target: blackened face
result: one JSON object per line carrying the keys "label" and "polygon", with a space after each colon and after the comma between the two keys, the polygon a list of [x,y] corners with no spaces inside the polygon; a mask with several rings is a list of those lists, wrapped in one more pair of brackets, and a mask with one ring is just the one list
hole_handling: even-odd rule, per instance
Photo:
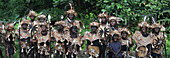
{"label": "blackened face", "polygon": [[107,21],[107,19],[105,17],[101,17],[101,21],[102,23],[106,23]]}
{"label": "blackened face", "polygon": [[126,38],[127,36],[127,32],[123,31],[122,32],[121,34],[123,38]]}
{"label": "blackened face", "polygon": [[43,25],[42,27],[41,25],[42,31],[46,31],[47,27],[46,29],[46,26]]}
{"label": "blackened face", "polygon": [[73,33],[77,33],[78,32],[78,28],[75,26],[74,25],[71,29],[71,30]]}
{"label": "blackened face", "polygon": [[145,27],[143,27],[141,28],[142,32],[146,32],[147,30],[147,28]]}
{"label": "blackened face", "polygon": [[27,28],[28,24],[22,24],[22,27],[25,31]]}
{"label": "blackened face", "polygon": [[35,16],[32,15],[28,17],[32,18],[30,19],[33,20],[35,19]]}
{"label": "blackened face", "polygon": [[160,30],[160,28],[155,28],[154,30],[157,34]]}
{"label": "blackened face", "polygon": [[116,23],[116,21],[112,19],[111,21],[110,19],[110,25],[114,26]]}
{"label": "blackened face", "polygon": [[91,26],[91,28],[92,32],[98,31],[97,30],[97,26]]}
{"label": "blackened face", "polygon": [[113,40],[116,41],[118,41],[119,37],[119,35],[118,34],[114,34],[113,36]]}
{"label": "blackened face", "polygon": [[64,27],[60,24],[57,24],[57,30],[62,30],[63,28]]}
{"label": "blackened face", "polygon": [[68,14],[69,19],[74,20],[74,14]]}
{"label": "blackened face", "polygon": [[40,22],[44,22],[45,20],[45,18],[39,18],[39,19]]}

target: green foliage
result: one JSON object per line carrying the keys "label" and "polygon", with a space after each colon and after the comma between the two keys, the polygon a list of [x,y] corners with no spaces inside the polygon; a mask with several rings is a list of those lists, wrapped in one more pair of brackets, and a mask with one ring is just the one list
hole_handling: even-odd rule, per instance
{"label": "green foliage", "polygon": [[0,7],[1,5],[0,10],[1,15],[0,16],[0,20],[4,20],[9,21],[10,18],[11,21],[15,20],[20,17],[27,15],[28,12],[30,12],[28,11],[32,9],[39,12],[47,8],[51,8],[53,6],[52,3],[54,1],[50,0],[0,0]]}

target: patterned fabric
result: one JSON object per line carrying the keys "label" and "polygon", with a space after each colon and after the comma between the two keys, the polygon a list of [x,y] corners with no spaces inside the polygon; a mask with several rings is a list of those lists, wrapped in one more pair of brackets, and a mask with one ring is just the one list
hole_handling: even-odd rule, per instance
{"label": "patterned fabric", "polygon": [[146,46],[153,43],[153,39],[152,39],[150,34],[146,37],[144,37],[140,31],[134,31],[136,32],[132,35],[134,36],[131,38],[135,40],[137,45],[136,50],[138,52],[138,56],[141,57],[145,57],[147,55],[148,49]]}
{"label": "patterned fabric", "polygon": [[[153,34],[153,38],[152,36],[153,40],[153,43],[152,52],[158,54],[163,54],[163,47],[165,43],[165,41],[163,37],[163,32],[162,34],[160,31],[158,35]],[[165,35],[165,37],[166,37],[166,36]]]}

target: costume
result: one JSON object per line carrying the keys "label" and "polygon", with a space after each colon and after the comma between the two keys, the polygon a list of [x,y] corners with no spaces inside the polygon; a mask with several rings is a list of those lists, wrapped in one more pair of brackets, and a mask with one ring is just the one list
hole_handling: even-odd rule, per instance
{"label": "costume", "polygon": [[108,20],[108,15],[107,14],[103,12],[104,13],[100,13],[98,16],[98,20],[100,21],[100,25],[98,29],[99,32],[98,32],[101,38],[99,41],[101,45],[99,58],[101,57],[104,58],[105,57],[105,53],[107,41],[107,37],[109,33],[109,28],[107,20],[108,22],[107,18]]}
{"label": "costume", "polygon": [[81,50],[82,50],[81,46],[82,46],[84,40],[81,38],[84,36],[80,36],[82,35],[76,32],[75,34],[72,30],[72,29],[76,28],[77,30],[77,26],[74,26],[70,28],[70,35],[65,35],[66,38],[65,38],[67,42],[66,44],[67,46],[67,50],[68,50],[66,54],[66,55],[70,55],[67,57],[72,57],[75,58],[79,56],[77,55],[79,55]]}
{"label": "costume", "polygon": [[2,50],[2,46],[3,48],[5,44],[4,41],[5,31],[6,33],[4,23],[3,21],[0,21],[0,56],[3,58]]}
{"label": "costume", "polygon": [[[163,56],[163,47],[165,43],[165,41],[164,37],[168,37],[166,35],[161,32],[160,31],[164,31],[165,31],[165,27],[162,25],[158,23],[157,24],[154,20],[154,22],[151,26],[150,28],[152,29],[152,33],[151,34],[153,39],[152,48],[152,54],[150,54],[154,57],[157,57],[162,58]],[[155,29],[158,28],[158,29],[161,30],[157,32],[153,30]],[[153,17],[152,19],[154,19]]]}
{"label": "costume", "polygon": [[29,32],[31,33],[30,41],[30,45],[33,47],[30,52],[30,54],[31,58],[34,58],[35,54],[36,56],[37,57],[38,48],[37,45],[37,41],[36,43],[37,39],[35,39],[34,35],[37,31],[38,29],[36,28],[38,28],[37,24],[38,26],[38,21],[36,20],[38,15],[37,14],[35,11],[31,10],[30,10],[27,16],[29,17],[26,19],[32,19],[30,20],[31,22],[31,23],[29,27],[30,28]]}
{"label": "costume", "polygon": [[[74,18],[77,14],[77,13],[73,8],[71,3],[69,3],[71,9],[65,12],[67,17],[65,21],[66,26],[72,27],[73,26],[78,26],[76,27],[80,29],[79,32],[81,32],[82,28],[81,27],[82,25],[84,30],[85,27],[82,22],[74,19]],[[72,16],[70,17],[72,17],[71,20],[69,16],[71,13]]]}
{"label": "costume", "polygon": [[[118,30],[119,29],[118,26],[120,19],[119,17],[111,16],[110,16],[108,21],[109,23],[108,27],[109,25],[108,29],[109,27],[109,33],[115,30]],[[108,40],[110,43],[111,39],[111,38],[109,38]],[[116,24],[112,24],[112,21],[116,22],[114,23]],[[109,35],[109,37],[110,37],[110,36]]]}
{"label": "costume", "polygon": [[[113,30],[115,31],[111,31],[113,32],[109,34],[112,36],[112,40],[109,44],[109,51],[110,55],[109,53],[109,58],[121,58],[122,57],[121,48],[121,41],[119,40],[120,36],[120,34],[118,30]],[[113,40],[117,38],[114,38],[114,36],[115,36],[118,36],[117,41]]]}
{"label": "costume", "polygon": [[27,16],[31,19],[31,22],[35,21],[35,19],[37,16],[38,15],[34,12],[36,11],[30,10]]}
{"label": "costume", "polygon": [[11,58],[13,57],[13,55],[16,51],[14,50],[16,50],[14,45],[15,43],[14,44],[15,36],[14,32],[15,33],[14,31],[14,27],[16,23],[17,22],[11,22],[7,23],[7,25],[5,27],[5,28],[7,31],[6,30],[5,41],[5,45],[6,43],[5,47],[7,47],[6,50],[6,51],[7,54],[5,54]]}
{"label": "costume", "polygon": [[[135,31],[135,33],[133,35],[132,40],[133,38],[136,42],[136,47],[137,57],[146,57],[150,55],[151,47],[151,43],[153,42],[153,38],[152,40],[151,35],[146,33],[145,35],[141,32],[143,31]],[[145,20],[140,23],[138,23],[138,26],[141,28],[148,28],[151,26],[146,22],[145,21],[146,18],[143,19]]]}
{"label": "costume", "polygon": [[97,22],[93,22],[88,25],[90,25],[89,28],[96,27],[96,34],[94,31],[90,32],[86,31],[84,35],[83,39],[87,40],[87,48],[88,52],[91,56],[89,57],[97,57],[95,58],[99,57],[99,54],[100,50],[99,52],[100,48],[99,50],[100,45],[99,41],[101,38],[97,32],[98,32],[97,28],[99,27],[99,23]]}
{"label": "costume", "polygon": [[123,34],[123,32],[126,32],[128,34],[126,36],[128,37],[124,38],[123,39],[123,35],[121,35],[121,40],[120,38],[121,42],[121,46],[122,50],[121,48],[122,55],[123,57],[121,58],[124,58],[129,57],[130,51],[130,47],[131,47],[133,43],[133,41],[130,36],[129,38],[130,33],[131,34],[129,30],[127,28],[123,27],[124,28],[120,28],[118,29],[121,34]]}
{"label": "costume", "polygon": [[[59,25],[64,28],[62,30],[59,29],[59,30],[54,29],[53,32],[53,36],[55,40],[54,43],[55,41],[55,48],[54,46],[55,52],[54,52],[56,56],[56,58],[62,58],[65,53],[66,47],[65,42],[65,38],[64,27],[66,27],[65,24],[65,22],[63,21],[57,21],[57,23],[56,21],[54,25]],[[58,26],[58,28],[59,28],[59,27]]]}
{"label": "costume", "polygon": [[[50,25],[49,27],[48,23],[42,23],[44,24],[39,24],[38,31],[35,35],[35,37],[38,41],[37,40],[38,52],[40,55],[40,57],[49,57],[50,53],[50,49],[51,51],[50,46],[50,41],[52,32],[50,30]],[[45,26],[45,29],[42,27]]]}
{"label": "costume", "polygon": [[28,57],[28,55],[29,55],[32,48],[34,48],[30,45],[31,33],[28,31],[30,30],[29,26],[31,25],[31,21],[24,19],[26,20],[23,20],[20,22],[18,27],[20,28],[14,32],[16,33],[14,34],[17,34],[17,36],[20,42],[19,45],[20,43],[20,50],[21,56],[19,57]]}

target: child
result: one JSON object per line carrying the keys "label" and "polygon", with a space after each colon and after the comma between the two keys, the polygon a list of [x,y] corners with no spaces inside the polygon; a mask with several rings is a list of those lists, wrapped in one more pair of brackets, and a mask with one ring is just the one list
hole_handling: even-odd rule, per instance
{"label": "child", "polygon": [[[114,35],[112,36],[112,40],[110,44],[109,42],[109,49],[112,54],[111,53],[112,57],[113,58],[121,58],[122,54],[121,56],[121,42],[118,40],[120,35],[119,32],[118,32],[114,33]],[[109,58],[110,58],[110,57],[109,56]]]}

